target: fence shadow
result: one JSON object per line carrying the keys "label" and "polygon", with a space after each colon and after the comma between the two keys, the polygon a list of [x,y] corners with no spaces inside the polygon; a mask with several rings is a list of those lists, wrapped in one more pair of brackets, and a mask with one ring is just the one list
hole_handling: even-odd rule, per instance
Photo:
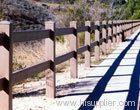
{"label": "fence shadow", "polygon": [[[111,93],[124,92],[128,92],[128,96],[126,101],[132,101],[137,100],[136,104],[138,104],[138,94],[140,89],[139,88],[139,77],[140,57],[140,51],[139,53],[136,61],[136,65],[131,65],[134,66],[135,66],[132,76],[130,85],[130,89],[128,90],[109,91],[105,91],[107,84],[111,78],[112,77],[126,76],[130,76],[132,74],[120,75],[113,75],[116,70],[118,66],[121,66],[120,63],[122,59],[123,59],[125,55],[132,46],[136,40],[140,33],[137,34],[137,35],[130,43],[122,52],[113,63],[108,70],[104,76],[90,76],[84,78],[91,78],[102,77],[102,79],[98,82],[96,86],[92,92],[76,93],[72,94],[62,95],[57,96],[57,98],[59,98],[67,96],[82,95],[89,95],[87,99],[84,101],[94,101],[92,102],[98,101],[102,94],[105,93]],[[45,88],[39,90],[26,93],[22,93],[14,94],[13,97],[25,97],[32,96],[45,95]],[[78,88],[81,88],[88,85],[90,85],[92,84],[88,81],[81,81],[83,82],[78,82]],[[91,110],[95,107],[93,106],[83,106],[83,103],[78,110]],[[136,109],[134,108],[138,106],[134,106],[133,108],[131,108],[127,106],[126,105],[125,110],[134,110]],[[68,85],[61,85],[65,87],[62,89],[67,89]],[[73,88],[75,88],[75,86],[70,87]],[[133,96],[133,97],[130,96],[134,95]],[[77,85],[76,83],[75,85]]]}
{"label": "fence shadow", "polygon": [[127,106],[124,107],[124,110],[137,110],[138,102],[139,98],[138,100],[139,94],[139,77],[140,73],[139,69],[140,65],[140,50],[137,56],[136,63],[136,64],[134,68],[133,73],[131,79],[129,90],[128,96],[127,97],[126,102],[130,102],[134,101],[135,103],[135,104]]}
{"label": "fence shadow", "polygon": [[[68,94],[72,92],[80,92],[76,89],[74,88],[82,88],[93,85],[96,85],[96,82],[94,83],[90,81],[82,81],[80,82],[70,83],[63,85],[56,86],[56,92],[57,96],[56,97],[58,98],[67,96],[69,95],[59,95],[59,92],[64,91],[64,92],[68,92]],[[34,90],[29,92],[19,93],[17,93],[13,94],[13,98],[27,97],[32,96],[44,96],[46,92],[45,86],[43,89]],[[70,91],[71,90],[73,91]]]}
{"label": "fence shadow", "polygon": [[94,110],[92,109],[96,106],[84,106],[84,103],[89,101],[90,102],[94,102],[98,101],[101,96],[104,92],[105,88],[106,88],[107,84],[115,72],[121,61],[124,57],[125,55],[132,46],[138,37],[140,33],[138,33],[135,37],[130,43],[120,54],[110,67],[106,73],[102,78],[97,84],[93,91],[92,92],[83,103],[80,107],[79,110]]}

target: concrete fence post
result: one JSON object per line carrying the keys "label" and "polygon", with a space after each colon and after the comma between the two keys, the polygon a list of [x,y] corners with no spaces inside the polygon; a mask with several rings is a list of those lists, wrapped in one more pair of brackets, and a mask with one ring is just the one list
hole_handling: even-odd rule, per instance
{"label": "concrete fence post", "polygon": [[75,30],[74,34],[71,34],[70,37],[70,47],[71,51],[74,51],[74,57],[70,59],[70,68],[71,78],[78,78],[78,62],[77,53],[78,43],[77,28],[77,21],[71,21],[70,23],[70,27],[75,29]]}
{"label": "concrete fence post", "polygon": [[135,20],[133,20],[133,34],[135,31]]}
{"label": "concrete fence post", "polygon": [[133,34],[133,20],[131,20],[131,34]]}
{"label": "concrete fence post", "polygon": [[[129,28],[128,21],[127,19],[126,21],[126,29],[128,29]],[[130,36],[129,35],[128,30],[126,30],[126,37]]]}
{"label": "concrete fence post", "polygon": [[[130,26],[129,21],[128,19],[127,21],[127,29],[129,29]],[[128,30],[127,30],[127,36],[128,38],[130,34],[130,30]]]}
{"label": "concrete fence post", "polygon": [[[138,23],[139,20],[137,20],[137,25],[139,25],[139,21]],[[139,28],[139,26],[137,26],[137,31]]]}
{"label": "concrete fence post", "polygon": [[120,26],[119,26],[120,38],[120,42],[122,42],[122,29],[121,20],[119,20]]}
{"label": "concrete fence post", "polygon": [[[136,20],[135,22],[135,26],[137,25]],[[135,27],[135,30],[136,32],[137,28],[137,27]]]}
{"label": "concrete fence post", "polygon": [[119,31],[120,33],[119,24],[119,20],[117,20],[117,43],[119,46],[120,41],[120,37],[119,34],[120,36]]}
{"label": "concrete fence post", "polygon": [[6,34],[5,39],[7,39],[6,42],[3,43],[6,43],[8,49],[7,50],[4,46],[0,46],[0,79],[3,78],[4,80],[4,86],[5,86],[4,90],[0,91],[0,109],[3,110],[12,110],[12,82],[11,84],[12,80],[12,58],[13,52],[12,48],[13,50],[12,44],[13,46],[12,39],[12,31],[13,33],[12,23],[7,21],[4,21],[0,22],[0,33],[4,33]]}
{"label": "concrete fence post", "polygon": [[139,24],[138,28],[140,28],[140,19],[138,23]]}
{"label": "concrete fence post", "polygon": [[125,38],[127,38],[127,24],[126,20],[124,20],[125,24],[124,23],[125,33]]}
{"label": "concrete fence post", "polygon": [[136,30],[136,26],[135,28],[136,24],[134,19],[134,33]]}
{"label": "concrete fence post", "polygon": [[[136,32],[138,28],[137,26],[136,26]],[[136,19],[136,24],[137,25],[138,24]]]}
{"label": "concrete fence post", "polygon": [[49,29],[51,30],[51,34],[50,38],[45,39],[45,57],[46,61],[51,60],[50,69],[46,70],[46,96],[50,98],[55,98],[56,94],[55,81],[55,37],[54,33],[55,29],[55,22],[53,21],[48,21],[46,22],[45,23],[45,29]]}
{"label": "concrete fence post", "polygon": [[129,33],[129,37],[130,37],[132,32],[131,31],[132,24],[130,19],[129,21],[129,30],[130,28]]}
{"label": "concrete fence post", "polygon": [[[135,27],[135,32],[137,29],[137,27]],[[137,25],[137,22],[134,24]]]}
{"label": "concrete fence post", "polygon": [[[110,26],[108,28],[108,36],[112,36],[112,27]],[[111,49],[111,43],[112,43],[111,39],[108,39],[108,49]],[[112,21],[110,20],[109,19],[108,24],[111,25],[112,25]]]}
{"label": "concrete fence post", "polygon": [[124,33],[125,29],[124,24],[124,20],[121,20],[122,26],[122,40],[124,43],[125,39],[125,33],[124,35],[125,31]]}
{"label": "concrete fence post", "polygon": [[[138,19],[137,21],[137,26],[138,24]],[[138,25],[137,28],[138,30]]]}
{"label": "concrete fence post", "polygon": [[132,33],[134,33],[134,20],[132,20]]}
{"label": "concrete fence post", "polygon": [[[102,45],[103,54],[106,55],[107,54],[107,50],[106,45],[107,47],[106,42],[103,42]],[[105,39],[106,39],[107,35],[106,27],[104,27],[102,30],[102,38]],[[106,26],[106,21],[102,21],[102,25],[105,25]]]}
{"label": "concrete fence post", "polygon": [[124,39],[126,39],[126,32],[125,31],[126,29],[125,24],[126,26],[125,21],[124,19],[123,21],[123,25],[124,35]]}
{"label": "concrete fence post", "polygon": [[[116,25],[113,25],[113,33],[115,36],[113,36],[113,47],[116,48],[116,37],[117,30]],[[114,19],[113,24],[116,24],[116,21]]]}
{"label": "concrete fence post", "polygon": [[130,28],[131,24],[130,26],[130,20],[128,20],[128,30],[129,28],[128,33],[128,38],[130,35]]}
{"label": "concrete fence post", "polygon": [[[137,30],[138,28],[139,30],[139,26],[137,26]],[[140,23],[138,21],[137,25]]]}
{"label": "concrete fence post", "polygon": [[[85,45],[88,45],[88,49],[85,53],[85,65],[86,67],[90,67],[91,65],[91,53],[90,55],[91,51],[90,53],[91,47],[90,49],[91,41],[91,34],[90,30],[89,30],[85,32]],[[86,21],[85,24],[85,26],[89,26],[90,27],[91,26],[91,22],[90,21]]]}
{"label": "concrete fence post", "polygon": [[100,37],[100,30],[99,32],[100,21],[95,21],[95,25],[99,26],[98,27],[98,29],[95,29],[95,41],[99,42],[98,43],[95,47],[95,61],[98,61],[100,58],[100,47],[99,43]]}

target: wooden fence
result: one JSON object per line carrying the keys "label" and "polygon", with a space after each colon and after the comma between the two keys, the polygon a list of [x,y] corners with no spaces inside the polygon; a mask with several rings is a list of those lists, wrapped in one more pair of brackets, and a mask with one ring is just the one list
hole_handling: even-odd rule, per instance
{"label": "wooden fence", "polygon": [[[51,21],[47,22],[45,22],[45,30],[29,31],[22,31],[14,32],[12,26],[13,25],[11,22],[5,21],[0,22],[0,109],[3,110],[11,110],[12,108],[12,86],[17,83],[33,76],[45,70],[46,70],[46,76],[50,78],[46,78],[46,96],[51,98],[55,98],[56,91],[55,90],[55,66],[60,64],[68,60],[70,60],[70,68],[71,78],[78,78],[78,72],[77,67],[78,63],[77,59],[77,55],[82,53],[85,52],[85,66],[89,68],[91,64],[90,60],[91,56],[91,49],[94,48],[95,55],[95,59],[96,61],[100,59],[100,48],[102,48],[103,53],[107,55],[107,49],[111,49],[113,47],[111,46],[116,47],[119,43],[120,42],[124,41],[125,37],[126,36],[130,36],[130,34],[136,31],[140,26],[140,20],[116,20],[112,21],[101,21],[103,22],[96,21],[93,26],[90,21],[85,21],[85,26],[79,27],[77,27],[77,22],[75,21],[70,22],[70,27],[68,28],[55,28],[55,22]],[[44,38],[45,42],[45,49],[46,61],[23,69],[15,72],[13,72],[12,68],[13,43],[20,42],[35,40],[39,40]],[[70,39],[70,49],[71,51],[63,55],[56,57],[55,54],[55,36],[60,36],[62,35],[69,35]],[[81,32],[85,32],[85,46],[78,48],[77,38],[77,34]],[[95,31],[95,41],[91,43],[91,33]]]}

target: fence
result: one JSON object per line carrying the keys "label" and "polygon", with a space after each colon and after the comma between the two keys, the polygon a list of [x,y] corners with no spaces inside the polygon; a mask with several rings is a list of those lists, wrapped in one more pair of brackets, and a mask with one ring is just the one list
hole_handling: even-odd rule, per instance
{"label": "fence", "polygon": [[[55,22],[49,21],[50,22],[45,22],[45,30],[29,31],[22,31],[14,32],[12,27],[12,23],[10,22],[4,21],[0,22],[0,109],[5,110],[11,110],[12,108],[12,86],[17,83],[21,81],[31,77],[45,70],[46,70],[46,75],[48,79],[46,77],[46,96],[51,98],[55,98],[56,91],[55,90],[55,66],[60,64],[65,61],[70,60],[70,68],[71,78],[78,78],[78,69],[77,67],[78,63],[77,59],[77,55],[82,53],[85,52],[85,66],[89,68],[91,64],[90,60],[91,56],[91,49],[94,48],[95,55],[95,59],[96,61],[100,59],[100,48],[102,48],[103,53],[107,55],[107,49],[111,49],[113,43],[113,47],[114,47],[125,39],[125,36],[128,36],[140,27],[140,20],[115,20],[113,21],[102,21],[102,23],[98,21],[97,20],[93,26],[90,21],[85,21],[85,26],[79,27],[77,27],[77,22],[75,21],[70,22],[70,27],[68,28],[55,28]],[[35,40],[39,40],[44,38],[45,42],[45,55],[46,61],[23,69],[15,72],[13,72],[12,67],[13,44],[13,43],[20,42]],[[55,54],[55,36],[60,36],[62,35],[69,35],[70,39],[70,49],[71,51],[63,55],[56,57]],[[81,32],[85,32],[85,46],[78,48],[77,38],[77,34]],[[91,43],[91,33],[95,31],[95,41]]]}

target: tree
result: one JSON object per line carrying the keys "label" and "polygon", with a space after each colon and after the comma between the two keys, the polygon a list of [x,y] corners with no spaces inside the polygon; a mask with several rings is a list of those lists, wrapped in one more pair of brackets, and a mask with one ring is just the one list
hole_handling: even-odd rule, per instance
{"label": "tree", "polygon": [[[120,9],[116,9],[114,13],[113,18],[118,19],[127,19],[125,20],[130,19],[139,19],[140,17],[140,13],[139,15],[140,10],[139,7],[140,3],[139,0],[134,1],[136,0],[129,0],[129,1],[125,3],[121,5]],[[121,2],[123,3],[123,1]]]}

